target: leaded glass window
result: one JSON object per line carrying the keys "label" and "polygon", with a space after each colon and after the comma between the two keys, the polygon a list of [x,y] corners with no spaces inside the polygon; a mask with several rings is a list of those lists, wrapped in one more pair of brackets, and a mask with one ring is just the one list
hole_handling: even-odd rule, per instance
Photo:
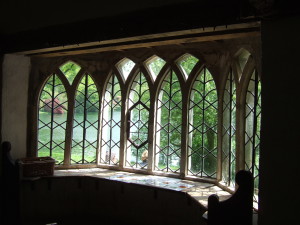
{"label": "leaded glass window", "polygon": [[56,160],[56,164],[62,164],[64,160],[65,139],[67,118],[68,102],[67,94],[64,86],[60,78],[54,73],[47,81],[44,86],[40,95],[39,102],[38,130],[38,157],[47,156],[51,156]]}
{"label": "leaded glass window", "polygon": [[226,83],[224,91],[223,100],[223,115],[222,138],[222,179],[225,184],[229,186],[229,185],[233,186],[235,185],[236,163],[236,88],[234,76],[232,70],[230,70]]}
{"label": "leaded glass window", "polygon": [[172,69],[163,80],[157,101],[156,139],[155,164],[155,170],[161,171],[178,173],[180,170],[181,146],[181,137],[182,115],[182,92],[178,78],[175,73]]}
{"label": "leaded glass window", "polygon": [[188,173],[194,175],[204,177],[216,177],[217,161],[217,136],[218,114],[218,97],[214,79],[208,70],[204,68],[195,80],[191,91],[189,109],[189,119],[188,152]]}
{"label": "leaded glass window", "polygon": [[99,112],[99,96],[97,88],[93,80],[89,74],[85,74],[82,78],[77,88],[75,99],[74,113],[73,124],[72,145],[71,158],[71,163],[79,164],[96,163],[96,153],[98,145],[98,134]]}
{"label": "leaded glass window", "polygon": [[192,70],[199,60],[195,57],[189,54],[184,54],[186,55],[182,56],[178,62],[178,64],[181,70],[185,76],[185,78],[187,78],[191,72]]}
{"label": "leaded glass window", "polygon": [[119,62],[116,66],[118,69],[120,73],[123,77],[125,81],[126,81],[130,73],[135,65],[135,63],[131,60],[127,58],[125,58]]}
{"label": "leaded glass window", "polygon": [[155,80],[157,76],[163,67],[166,63],[164,60],[157,56],[154,56],[150,58],[146,63],[146,65],[153,79],[154,80]]}
{"label": "leaded glass window", "polygon": [[148,164],[148,124],[149,120],[150,100],[150,93],[148,84],[146,79],[143,73],[139,72],[132,84],[130,90],[128,102],[128,112],[127,119],[128,117],[127,129],[127,133],[128,137],[126,153],[126,166],[134,168],[139,168],[146,169]]}
{"label": "leaded glass window", "polygon": [[102,120],[102,134],[101,151],[100,162],[105,164],[116,165],[119,163],[120,141],[121,117],[121,108],[122,104],[121,99],[122,99],[120,85],[116,76],[113,74],[110,78],[107,85],[103,101]]}
{"label": "leaded glass window", "polygon": [[250,53],[246,50],[243,48],[242,48],[238,51],[237,56],[237,68],[239,79],[241,78],[242,74],[247,63],[250,56]]}
{"label": "leaded glass window", "polygon": [[249,83],[246,96],[245,113],[245,168],[251,171],[253,175],[254,179],[254,197],[256,201],[258,201],[257,197],[258,191],[259,179],[258,181],[259,173],[259,168],[260,146],[260,139],[261,117],[261,84],[260,80],[258,76],[258,72],[255,70],[252,75]]}

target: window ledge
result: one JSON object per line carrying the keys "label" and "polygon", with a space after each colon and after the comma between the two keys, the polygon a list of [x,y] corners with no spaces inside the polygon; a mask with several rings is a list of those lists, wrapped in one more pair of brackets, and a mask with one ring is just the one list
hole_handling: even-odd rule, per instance
{"label": "window ledge", "polygon": [[53,177],[72,177],[76,176],[81,177],[91,177],[117,181],[121,182],[130,183],[165,189],[182,192],[186,193],[194,199],[205,208],[207,209],[207,205],[208,197],[212,194],[217,194],[220,198],[220,200],[224,200],[230,197],[231,195],[229,192],[225,191],[219,187],[215,184],[204,182],[199,182],[188,180],[184,180],[176,178],[167,177],[152,175],[147,175],[128,172],[122,171],[116,171],[107,169],[95,168],[91,168],[87,169],[75,169],[55,170]]}

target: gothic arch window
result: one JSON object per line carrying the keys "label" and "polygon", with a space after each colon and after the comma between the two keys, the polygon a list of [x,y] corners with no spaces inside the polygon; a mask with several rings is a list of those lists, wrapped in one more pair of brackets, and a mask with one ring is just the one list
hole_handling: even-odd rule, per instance
{"label": "gothic arch window", "polygon": [[71,86],[76,76],[79,72],[81,69],[81,68],[78,64],[74,63],[76,62],[68,61],[59,68],[61,71],[65,76],[69,82],[69,83]]}
{"label": "gothic arch window", "polygon": [[261,84],[259,76],[257,70],[255,69],[252,74],[248,84],[246,96],[245,107],[245,147],[244,145],[245,150],[244,155],[245,153],[245,168],[252,172],[254,180],[254,197],[256,201],[258,201],[257,197],[259,188],[259,168],[260,146],[261,110]]}
{"label": "gothic arch window", "polygon": [[93,79],[89,74],[85,73],[81,79],[77,88],[75,96],[72,139],[71,162],[73,164],[87,164],[91,163],[94,164],[96,163],[96,159],[98,144],[98,135],[99,113],[99,96],[97,87]]}
{"label": "gothic arch window", "polygon": [[110,77],[108,82],[106,86],[105,93],[103,98],[102,119],[102,135],[101,146],[100,163],[112,165],[118,165],[120,157],[120,149],[121,121],[122,96],[120,84],[116,75],[112,74]]}
{"label": "gothic arch window", "polygon": [[145,76],[142,72],[138,72],[133,81],[131,85],[128,100],[127,125],[127,138],[126,161],[126,167],[141,169],[146,169],[148,165],[147,159],[148,157],[148,128],[150,105],[150,94],[149,85]]}
{"label": "gothic arch window", "polygon": [[156,134],[155,157],[155,170],[160,171],[178,173],[180,172],[181,146],[182,106],[182,90],[178,78],[176,74],[172,69],[167,74],[162,82],[158,95],[157,103],[156,122]]}
{"label": "gothic arch window", "polygon": [[231,67],[226,81],[225,88],[223,94],[223,112],[222,116],[223,121],[222,132],[222,179],[224,183],[228,186],[235,186],[236,162],[236,103],[236,85],[234,75]]}
{"label": "gothic arch window", "polygon": [[57,74],[52,74],[48,79],[42,89],[39,99],[38,122],[38,141],[37,154],[39,157],[46,156],[51,156],[56,160],[56,164],[61,164],[64,162],[64,158],[66,130],[67,121],[68,101],[67,93],[65,87],[60,78]]}
{"label": "gothic arch window", "polygon": [[155,55],[154,55],[145,62],[146,67],[153,80],[154,81],[155,81],[162,68],[163,68],[166,63],[163,59]]}
{"label": "gothic arch window", "polygon": [[189,120],[188,143],[188,173],[192,175],[212,178],[216,177],[217,167],[217,139],[218,117],[218,98],[217,91],[213,77],[208,70],[204,67],[194,81],[191,90],[189,102]]}
{"label": "gothic arch window", "polygon": [[130,73],[135,65],[135,63],[131,60],[127,58],[125,58],[120,61],[120,62],[116,64],[116,66],[119,72],[122,76],[124,80],[125,81],[126,81]]}
{"label": "gothic arch window", "polygon": [[[30,154],[37,153],[37,156],[50,156],[55,159],[60,168],[76,168],[99,167],[178,177],[197,180],[213,180],[234,189],[235,174],[238,170],[247,169],[253,173],[256,198],[258,192],[261,103],[261,83],[254,57],[242,45],[236,54],[219,52],[221,57],[206,57],[205,52],[201,52],[201,48],[194,48],[198,43],[172,47],[172,51],[167,47],[143,48],[112,52],[95,54],[90,61],[80,55],[56,68],[50,64],[63,58],[43,59],[54,72],[43,84],[36,82],[32,84],[35,90],[41,90],[33,94],[35,101],[38,101],[38,111],[33,105],[35,122],[32,128],[37,132],[32,141]],[[42,75],[35,72],[45,70],[45,64],[33,72],[33,79],[39,80]],[[193,55],[185,52],[189,52],[193,48]],[[215,51],[220,51],[218,44]],[[110,56],[103,61],[104,56]],[[94,71],[90,74],[85,71]],[[251,53],[255,53],[252,48]]]}
{"label": "gothic arch window", "polygon": [[192,70],[198,62],[199,60],[199,59],[190,54],[186,53],[177,60],[177,64],[181,71],[184,75],[185,79],[187,79],[190,74]]}

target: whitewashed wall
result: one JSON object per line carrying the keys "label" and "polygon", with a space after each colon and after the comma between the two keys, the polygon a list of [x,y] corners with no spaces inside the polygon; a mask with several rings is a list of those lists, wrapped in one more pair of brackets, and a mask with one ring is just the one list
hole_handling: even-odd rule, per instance
{"label": "whitewashed wall", "polygon": [[13,159],[25,157],[26,153],[27,120],[27,111],[28,89],[28,82],[30,70],[30,58],[25,56],[8,54],[4,56],[3,67],[3,76],[2,99],[2,141],[10,141],[12,145],[12,155]]}

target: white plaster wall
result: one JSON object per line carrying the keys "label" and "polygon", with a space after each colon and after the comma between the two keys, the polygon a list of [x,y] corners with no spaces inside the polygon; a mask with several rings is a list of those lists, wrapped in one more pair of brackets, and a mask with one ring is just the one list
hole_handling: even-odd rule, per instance
{"label": "white plaster wall", "polygon": [[15,159],[27,156],[26,155],[26,147],[27,125],[27,111],[28,89],[28,82],[30,70],[30,58],[25,56],[8,54],[4,56],[3,67],[3,76],[2,99],[2,141],[10,141],[12,145],[12,149],[11,154],[14,160]]}

